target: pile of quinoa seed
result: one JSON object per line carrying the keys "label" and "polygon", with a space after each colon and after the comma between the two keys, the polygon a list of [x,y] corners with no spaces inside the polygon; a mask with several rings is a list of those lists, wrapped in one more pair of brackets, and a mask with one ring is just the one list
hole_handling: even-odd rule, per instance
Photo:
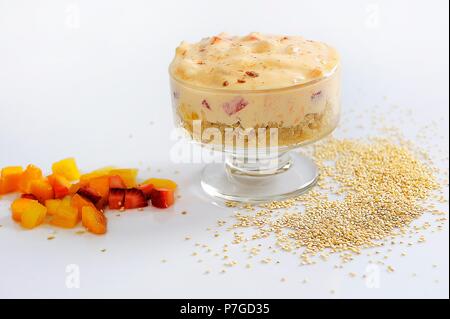
{"label": "pile of quinoa seed", "polygon": [[[241,244],[247,247],[251,241],[266,238],[274,238],[273,251],[281,250],[299,255],[303,265],[316,263],[311,258],[318,255],[324,259],[332,253],[340,253],[341,261],[346,262],[352,260],[355,254],[360,254],[364,248],[384,246],[387,241],[393,242],[396,237],[419,233],[418,226],[412,227],[412,223],[417,220],[426,212],[441,216],[446,213],[434,209],[434,204],[430,204],[430,200],[445,202],[444,198],[439,195],[440,186],[435,177],[435,171],[426,157],[426,153],[416,150],[411,144],[400,139],[386,138],[378,138],[366,140],[328,138],[312,147],[312,155],[320,169],[321,174],[317,186],[305,194],[283,201],[276,201],[256,206],[228,202],[227,206],[239,209],[233,215],[233,223],[226,229],[233,232],[233,240],[231,244]],[[447,219],[440,217],[441,225]],[[250,255],[258,254],[250,250]],[[218,225],[223,226],[223,222],[219,221]],[[269,259],[262,262],[269,263]]]}
{"label": "pile of quinoa seed", "polygon": [[[318,144],[314,150],[314,157],[321,170],[321,174],[317,189],[295,198],[281,202],[273,202],[263,205],[263,209],[249,214],[239,213],[235,215],[236,221],[232,228],[255,227],[258,237],[273,234],[276,238],[277,245],[286,251],[301,250],[304,262],[308,263],[308,255],[313,255],[328,249],[332,252],[349,251],[359,253],[361,249],[379,245],[379,241],[389,236],[405,232],[410,223],[421,216],[427,209],[423,202],[439,187],[430,169],[415,157],[408,147],[395,144],[385,139],[381,139],[365,142],[354,140],[343,140],[331,139],[326,142]],[[301,205],[303,209],[279,213],[278,210]]]}

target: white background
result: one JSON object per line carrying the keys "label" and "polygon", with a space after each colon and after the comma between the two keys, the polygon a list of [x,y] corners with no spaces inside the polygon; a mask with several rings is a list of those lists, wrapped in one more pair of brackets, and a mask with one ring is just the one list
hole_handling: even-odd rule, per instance
{"label": "white background", "polygon": [[[107,165],[142,167],[142,178],[150,175],[172,177],[179,183],[181,198],[174,207],[164,212],[149,208],[144,213],[110,214],[107,236],[75,235],[73,231],[58,230],[54,240],[48,241],[46,236],[55,230],[45,225],[34,231],[25,231],[11,221],[8,208],[11,195],[0,203],[0,297],[191,297],[251,297],[296,298],[331,297],[344,298],[449,297],[448,269],[448,224],[443,232],[427,236],[427,242],[408,249],[408,255],[400,258],[401,247],[395,248],[388,262],[397,269],[391,274],[379,267],[379,288],[371,288],[363,279],[348,277],[350,270],[364,275],[370,258],[363,254],[343,269],[335,270],[336,259],[306,267],[300,267],[297,256],[278,254],[278,265],[261,265],[254,260],[252,269],[245,269],[246,257],[238,252],[233,256],[240,264],[220,275],[222,261],[204,252],[197,258],[190,254],[203,251],[193,245],[196,241],[220,248],[227,241],[224,235],[216,239],[207,229],[219,218],[227,218],[233,210],[213,206],[203,197],[198,188],[198,175],[202,165],[178,165],[170,160],[170,149],[174,142],[169,138],[173,127],[167,69],[180,40],[194,41],[223,31],[241,35],[253,31],[284,34],[296,34],[330,43],[340,51],[343,59],[343,112],[348,136],[370,136],[369,122],[353,116],[351,112],[383,114],[392,123],[394,109],[410,110],[408,118],[395,117],[394,123],[413,140],[420,128],[435,120],[439,134],[426,140],[441,167],[448,168],[448,53],[448,1],[360,1],[263,1],[230,0],[226,1],[38,1],[0,0],[0,166],[33,163],[49,170],[52,161],[73,155],[85,171]],[[80,273],[80,288],[66,288],[67,265],[76,264]]]}

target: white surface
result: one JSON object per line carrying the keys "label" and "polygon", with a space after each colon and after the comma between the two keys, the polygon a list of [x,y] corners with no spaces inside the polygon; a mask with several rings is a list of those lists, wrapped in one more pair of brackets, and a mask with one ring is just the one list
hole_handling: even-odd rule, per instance
{"label": "white surface", "polygon": [[[193,41],[222,31],[243,34],[252,31],[297,34],[331,43],[339,49],[343,58],[343,110],[349,136],[366,136],[369,132],[357,125],[361,120],[349,113],[349,109],[388,115],[394,105],[412,110],[411,120],[405,119],[397,125],[413,140],[421,127],[436,119],[443,137],[427,141],[434,149],[442,167],[448,167],[448,1],[226,1],[38,1],[0,1],[0,166],[33,163],[48,169],[54,160],[75,155],[81,168],[87,170],[106,165],[141,166],[143,177],[152,174],[175,178],[179,182],[182,198],[168,211],[149,210],[109,217],[109,233],[105,236],[75,235],[73,231],[58,230],[54,241],[45,240],[54,229],[46,226],[34,231],[25,231],[11,221],[8,200],[0,201],[0,286],[0,297],[282,297],[295,298],[318,297],[445,297],[449,296],[449,237],[447,223],[443,232],[427,235],[427,242],[410,248],[406,257],[400,257],[401,247],[395,248],[389,261],[397,270],[392,274],[380,269],[380,288],[370,288],[363,279],[350,278],[347,272],[365,273],[369,258],[363,255],[340,270],[333,269],[334,261],[299,268],[296,256],[279,254],[280,265],[260,265],[255,262],[252,269],[244,269],[245,256],[237,253],[233,257],[242,263],[220,275],[221,261],[202,252],[202,263],[192,256],[195,241],[219,247],[226,242],[223,236],[216,238],[206,228],[215,224],[217,218],[227,218],[233,211],[211,205],[200,195],[197,182],[201,165],[176,165],[170,161],[172,119],[168,84],[167,67],[179,42],[184,39]],[[66,287],[66,267],[71,264],[80,266],[80,289]],[[212,269],[211,275],[202,274],[208,266]],[[193,237],[190,241],[183,240],[186,235]],[[308,284],[300,284],[307,277]]]}

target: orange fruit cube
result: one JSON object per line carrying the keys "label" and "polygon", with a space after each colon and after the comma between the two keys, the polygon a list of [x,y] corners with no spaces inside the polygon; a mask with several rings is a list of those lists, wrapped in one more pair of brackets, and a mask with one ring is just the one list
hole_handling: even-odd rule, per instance
{"label": "orange fruit cube", "polygon": [[72,197],[71,196],[67,196],[63,198],[61,204],[62,205],[67,206],[65,207],[73,206],[71,205],[72,199]]}
{"label": "orange fruit cube", "polygon": [[19,198],[15,200],[14,200],[11,205],[12,217],[16,222],[21,222],[22,215],[25,210],[32,202],[37,202],[34,200],[23,198]]}
{"label": "orange fruit cube", "polygon": [[101,197],[101,199],[97,202],[96,206],[99,208],[103,208],[106,204],[108,201],[110,186],[110,181],[109,176],[101,176],[103,177],[98,177],[94,178],[89,181],[89,188],[90,188],[96,191]]}
{"label": "orange fruit cube", "polygon": [[70,187],[71,189],[72,185],[64,176],[56,174],[51,174],[53,175],[48,176],[48,180],[52,186],[54,191],[54,198],[59,199],[69,195]]}
{"label": "orange fruit cube", "polygon": [[43,180],[36,180],[32,181],[30,186],[31,190],[31,194],[32,194],[37,198],[40,203],[45,203],[46,200],[55,198],[54,197],[54,192],[52,187],[50,183],[46,180],[41,179]]}
{"label": "orange fruit cube", "polygon": [[173,181],[168,179],[156,178],[151,178],[142,183],[142,185],[151,184],[155,187],[153,188],[161,188],[174,190],[177,188],[177,184]]}
{"label": "orange fruit cube", "polygon": [[34,228],[43,223],[44,220],[46,215],[47,209],[46,207],[36,201],[32,201],[29,205],[27,205],[21,216],[21,225],[25,228],[30,229]]}
{"label": "orange fruit cube", "polygon": [[59,205],[53,216],[53,217],[50,222],[53,225],[60,227],[67,228],[71,228],[75,227],[78,223],[80,219],[79,220],[78,210],[70,205],[68,205],[62,201],[61,205]]}
{"label": "orange fruit cube", "polygon": [[52,216],[56,214],[59,207],[62,203],[62,200],[60,199],[49,199],[45,201],[45,205],[47,209],[47,214]]}
{"label": "orange fruit cube", "polygon": [[19,191],[19,184],[21,176],[23,172],[23,170],[21,166],[9,166],[11,167],[6,167],[1,170],[0,185],[0,194],[4,194]]}
{"label": "orange fruit cube", "polygon": [[71,181],[78,180],[80,177],[80,173],[74,158],[69,158],[56,162],[52,165],[52,173],[64,176],[67,180]]}
{"label": "orange fruit cube", "polygon": [[115,169],[115,167],[111,166],[107,166],[109,167],[104,167],[93,171],[89,173],[81,175],[80,180],[81,181],[88,181],[94,178],[104,176],[109,176],[111,170]]}
{"label": "orange fruit cube", "polygon": [[92,172],[90,173],[84,174],[80,176],[80,181],[83,182],[88,182],[92,179],[98,177],[105,176],[105,174],[100,174]]}
{"label": "orange fruit cube", "polygon": [[19,184],[19,188],[22,193],[30,193],[31,191],[31,182],[35,180],[39,180],[43,177],[41,169],[31,164],[30,163],[22,174]]}
{"label": "orange fruit cube", "polygon": [[92,208],[96,208],[94,204],[78,194],[76,194],[72,197],[71,202],[71,206],[77,209],[79,217],[80,220],[82,216],[82,208],[86,206],[88,206]]}
{"label": "orange fruit cube", "polygon": [[81,181],[79,182],[74,184],[73,183],[69,189],[69,195],[73,195],[77,193],[79,189],[89,184],[88,183],[87,181]]}
{"label": "orange fruit cube", "polygon": [[95,208],[87,206],[82,208],[82,223],[84,227],[86,227],[89,232],[96,234],[102,234],[106,233],[107,227],[107,220],[104,214]]}
{"label": "orange fruit cube", "polygon": [[128,188],[132,188],[136,186],[137,184],[136,180],[138,172],[138,169],[114,169],[110,171],[110,175],[117,175],[121,177],[127,187]]}

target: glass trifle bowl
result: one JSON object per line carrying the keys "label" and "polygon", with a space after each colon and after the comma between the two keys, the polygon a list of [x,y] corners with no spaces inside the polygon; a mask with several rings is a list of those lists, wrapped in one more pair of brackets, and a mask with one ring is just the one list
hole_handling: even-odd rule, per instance
{"label": "glass trifle bowl", "polygon": [[261,35],[257,32],[241,37],[224,34],[204,39],[194,44],[182,42],[176,51],[176,55],[169,68],[173,107],[176,126],[183,128],[194,142],[223,154],[223,162],[206,164],[201,177],[201,186],[205,192],[215,198],[231,201],[252,202],[264,202],[284,199],[298,195],[312,187],[317,180],[319,173],[314,161],[308,157],[292,150],[321,139],[332,132],[338,124],[340,112],[340,69],[339,56],[333,48],[320,42],[312,41],[296,36]]}

